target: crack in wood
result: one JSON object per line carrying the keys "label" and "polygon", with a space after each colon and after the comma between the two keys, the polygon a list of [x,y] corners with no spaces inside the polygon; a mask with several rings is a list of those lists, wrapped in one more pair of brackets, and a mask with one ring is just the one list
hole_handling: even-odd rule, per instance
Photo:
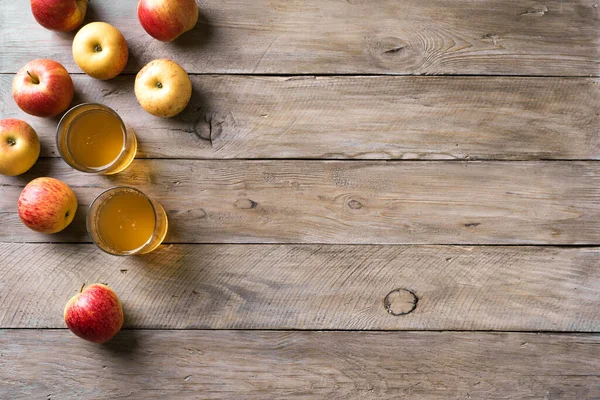
{"label": "crack in wood", "polygon": [[404,45],[400,45],[402,46],[397,46],[391,49],[384,51],[383,54],[394,54],[399,52],[405,49],[407,47]]}
{"label": "crack in wood", "polygon": [[529,9],[519,14],[521,16],[525,15],[536,16],[541,16],[545,15],[548,11],[548,8],[544,5],[540,5],[542,6],[536,6]]}

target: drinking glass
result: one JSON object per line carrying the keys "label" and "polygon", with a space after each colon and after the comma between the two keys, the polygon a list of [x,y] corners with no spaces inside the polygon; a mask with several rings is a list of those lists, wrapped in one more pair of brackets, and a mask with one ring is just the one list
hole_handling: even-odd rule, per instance
{"label": "drinking glass", "polygon": [[96,103],[84,103],[72,108],[64,114],[58,125],[56,138],[58,150],[63,159],[72,167],[80,171],[90,173],[97,173],[107,175],[118,173],[128,167],[134,159],[137,149],[137,141],[134,131],[126,127],[118,114],[110,108],[104,105]]}
{"label": "drinking glass", "polygon": [[95,244],[107,253],[115,255],[124,255],[145,254],[157,248],[162,242],[167,233],[168,221],[165,211],[161,204],[151,198],[136,188],[125,186],[120,186],[108,189],[101,193],[90,205],[87,217],[87,230]]}

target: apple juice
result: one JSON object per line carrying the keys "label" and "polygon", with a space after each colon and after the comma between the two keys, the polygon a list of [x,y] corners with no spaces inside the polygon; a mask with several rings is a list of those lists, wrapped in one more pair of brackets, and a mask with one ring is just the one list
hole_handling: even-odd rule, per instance
{"label": "apple juice", "polygon": [[69,151],[76,162],[90,168],[101,168],[110,164],[117,158],[123,149],[125,140],[123,131],[119,121],[114,116],[103,110],[90,110],[82,113],[72,121],[67,136],[67,144]]}
{"label": "apple juice", "polygon": [[108,107],[98,104],[82,104],[71,109],[63,117],[58,125],[57,144],[61,155],[69,165],[83,172],[94,172],[106,174],[111,174],[121,171],[131,163],[136,153],[137,147],[137,141],[133,132],[127,129],[118,114]]}
{"label": "apple juice", "polygon": [[88,231],[97,245],[109,253],[119,255],[140,254],[149,252],[158,247],[166,235],[168,223],[165,211],[161,205],[138,190],[130,187],[115,187],[104,192],[91,204],[88,216]]}

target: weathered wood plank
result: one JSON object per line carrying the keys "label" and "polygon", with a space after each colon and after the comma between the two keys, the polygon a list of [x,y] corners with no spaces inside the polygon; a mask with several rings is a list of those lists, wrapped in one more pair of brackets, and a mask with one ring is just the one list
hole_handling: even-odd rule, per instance
{"label": "weathered wood plank", "polygon": [[[136,160],[128,170],[111,177],[80,173],[70,168],[61,159],[42,159],[30,172],[19,178],[0,177],[0,241],[88,241],[84,221],[86,207],[103,188],[121,184],[137,186],[162,202],[170,218],[169,243],[315,243],[368,244],[600,244],[600,165],[595,162],[436,162],[306,161],[256,161]],[[35,233],[24,227],[18,219],[16,207],[18,196],[25,183],[34,176],[52,176],[65,181],[73,187],[81,206],[71,226],[62,233],[50,236]]]}
{"label": "weathered wood plank", "polygon": [[[237,76],[192,76],[195,93],[186,111],[176,118],[164,119],[151,116],[141,109],[133,93],[133,76],[126,76],[106,83],[75,75],[78,96],[74,102],[102,102],[116,109],[138,134],[141,158],[188,158],[213,159],[236,158],[429,159],[597,159],[600,154],[600,86],[597,79],[542,78],[338,77],[309,78],[305,79]],[[3,118],[12,117],[30,121],[44,141],[42,156],[58,156],[55,143],[56,120],[31,117],[19,110],[11,96],[11,75],[0,75],[0,106]]]}
{"label": "weathered wood plank", "polygon": [[[243,0],[199,1],[202,16],[197,28],[174,43],[162,43],[154,40],[143,31],[136,17],[136,1],[107,1],[91,2],[88,22],[100,20],[113,24],[122,31],[129,43],[131,59],[126,71],[134,72],[150,60],[158,58],[173,58],[191,73],[340,73],[447,74],[509,74],[598,76],[600,62],[600,32],[598,25],[599,13],[596,0],[525,2],[518,0],[499,1],[491,0],[407,0],[400,4],[394,0],[367,1],[363,0],[259,0],[249,3]],[[3,1],[0,16],[0,72],[13,73],[32,58],[49,57],[62,63],[72,72],[80,72],[71,57],[72,34],[57,34],[45,30],[34,21],[29,8],[21,2]]]}
{"label": "weathered wood plank", "polygon": [[63,308],[69,298],[79,291],[83,283],[107,282],[120,296],[126,311],[125,328],[212,329],[442,330],[579,331],[600,331],[600,248],[504,247],[400,246],[274,245],[170,245],[144,257],[113,257],[102,252],[93,245],[5,244],[0,244],[0,328],[61,328],[65,326],[62,316]]}
{"label": "weathered wood plank", "polygon": [[276,398],[295,399],[535,399],[590,399],[600,397],[600,337],[590,335],[561,335],[514,333],[420,332],[371,333],[361,332],[159,331],[125,331],[105,346],[84,342],[67,331],[1,330],[0,397],[10,399],[53,398],[68,399],[84,398],[105,399],[125,398],[156,399],[272,399]]}

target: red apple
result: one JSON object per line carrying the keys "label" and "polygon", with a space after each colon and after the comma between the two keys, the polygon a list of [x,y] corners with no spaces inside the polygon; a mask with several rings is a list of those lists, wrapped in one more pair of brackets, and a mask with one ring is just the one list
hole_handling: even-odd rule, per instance
{"label": "red apple", "polygon": [[74,30],[82,23],[86,13],[87,7],[87,0],[31,0],[31,7],[33,15],[38,23],[47,29],[66,32]]}
{"label": "red apple", "polygon": [[115,334],[119,332],[123,324],[124,316],[121,304],[115,292],[107,286],[102,284],[92,284],[80,293],[72,297],[65,306],[64,313],[64,320],[69,329],[76,335],[86,340],[97,343],[103,343],[112,338]]}
{"label": "red apple", "polygon": [[18,200],[18,213],[21,220],[27,227],[35,231],[49,234],[61,231],[71,223],[76,212],[78,203],[75,195],[69,186],[65,183],[57,179],[46,177],[42,177],[33,180],[25,186]]}
{"label": "red apple", "polygon": [[146,32],[154,38],[161,41],[169,42],[174,40],[182,34],[194,28],[197,22],[199,13],[198,7],[195,0],[140,0],[137,9],[139,21]]}
{"label": "red apple", "polygon": [[38,159],[40,151],[40,144],[38,136],[34,129],[28,124],[21,120],[8,118],[0,121],[0,174],[10,176],[20,175],[30,169]]}
{"label": "red apple", "polygon": [[69,106],[72,100],[74,93],[74,86],[71,77],[64,67],[59,63],[55,61],[47,59],[38,59],[30,62],[21,69],[13,79],[12,88],[13,97],[18,106],[24,111],[29,114],[40,117],[53,117],[65,111]]}

